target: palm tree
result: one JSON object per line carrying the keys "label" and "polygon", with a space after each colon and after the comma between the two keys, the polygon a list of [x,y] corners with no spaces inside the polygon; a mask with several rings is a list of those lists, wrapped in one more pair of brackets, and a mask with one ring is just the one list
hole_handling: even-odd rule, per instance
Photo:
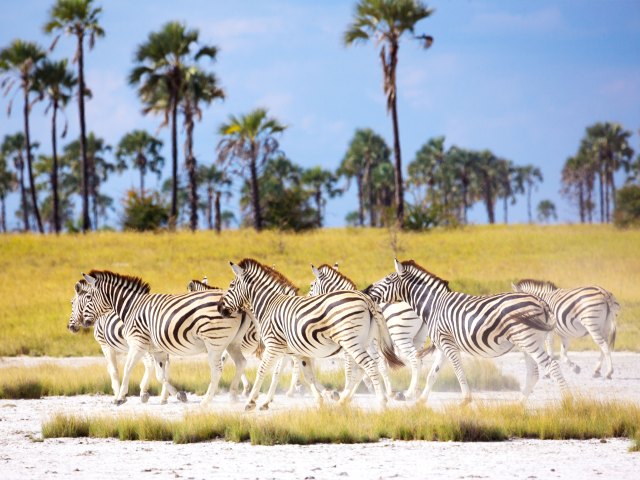
{"label": "palm tree", "polygon": [[24,148],[25,144],[24,135],[19,132],[12,135],[5,135],[4,139],[0,148],[0,152],[4,158],[11,158],[17,173],[17,181],[20,191],[20,211],[23,217],[23,230],[26,232],[30,230],[29,217],[30,206],[27,199],[27,195],[24,177]]}
{"label": "palm tree", "polygon": [[[91,131],[86,140],[86,149],[88,164],[88,176],[87,178],[89,186],[90,202],[92,217],[94,228],[98,229],[98,223],[99,215],[106,215],[106,208],[110,206],[112,202],[111,198],[100,193],[100,187],[107,179],[109,174],[115,170],[116,166],[105,158],[104,154],[111,151],[111,146],[106,144],[104,139],[98,137]],[[76,160],[77,165],[81,154],[81,141],[78,139],[65,146],[64,150],[68,160]],[[83,174],[81,178],[85,178]]]}
{"label": "palm tree", "polygon": [[360,226],[364,226],[364,214],[365,206],[369,206],[370,225],[375,226],[375,195],[372,185],[372,175],[374,170],[379,164],[390,162],[390,150],[382,137],[370,129],[356,129],[345,155],[337,171],[337,176],[344,176],[348,183],[352,178],[356,179],[358,202],[358,222]]}
{"label": "palm tree", "polygon": [[497,168],[498,184],[499,188],[497,196],[503,200],[503,209],[504,223],[508,225],[508,203],[515,204],[515,194],[524,193],[520,183],[515,180],[515,167],[512,161],[500,158],[497,161]]}
{"label": "palm tree", "polygon": [[417,152],[414,160],[408,165],[409,183],[418,189],[425,188],[423,203],[429,202],[432,205],[436,203],[436,172],[443,163],[445,156],[444,146],[445,136],[440,136],[429,139]]}
{"label": "palm tree", "polygon": [[144,180],[147,172],[155,173],[160,178],[162,169],[164,165],[164,157],[159,153],[163,145],[162,141],[143,130],[133,130],[123,136],[118,145],[116,151],[116,158],[118,162],[116,166],[117,171],[121,171],[128,167],[140,170],[140,198],[144,198],[145,186]]}
{"label": "palm tree", "polygon": [[82,232],[92,229],[89,214],[89,167],[87,155],[86,124],[84,98],[89,92],[85,85],[84,70],[84,41],[87,36],[89,51],[93,48],[96,38],[103,37],[105,33],[98,20],[103,8],[93,6],[93,0],[57,0],[49,13],[49,19],[43,28],[46,33],[58,32],[51,47],[53,49],[62,33],[76,36],[77,44],[74,60],[78,65],[78,103],[79,111],[82,172]]}
{"label": "palm tree", "polygon": [[490,150],[485,150],[481,152],[474,152],[475,161],[474,165],[476,169],[476,176],[481,194],[487,210],[488,218],[490,224],[495,224],[495,202],[498,191],[498,159]]}
{"label": "palm tree", "polygon": [[537,207],[538,221],[547,223],[551,220],[557,220],[557,216],[555,204],[549,200],[543,200],[539,202]]}
{"label": "palm tree", "polygon": [[190,227],[193,232],[197,229],[198,219],[197,170],[197,164],[193,149],[193,132],[196,119],[201,121],[202,113],[200,102],[209,105],[216,99],[224,99],[225,95],[223,90],[219,88],[216,76],[210,73],[206,73],[195,67],[191,67],[186,73],[184,83],[184,91],[181,105],[184,118],[184,123],[186,136],[185,141],[185,160],[190,188],[189,194],[190,200]]}
{"label": "palm tree", "polygon": [[322,194],[326,194],[331,199],[342,191],[336,188],[337,178],[333,173],[318,166],[304,171],[301,178],[302,183],[308,186],[314,199],[316,206],[316,211],[317,215],[316,220],[317,228],[321,228],[323,223],[323,210],[326,200]]}
{"label": "palm tree", "polygon": [[221,233],[222,223],[220,204],[221,195],[225,194],[229,195],[228,188],[231,184],[224,171],[220,170],[214,165],[209,166],[201,165],[198,169],[198,183],[202,185],[206,188],[206,192],[207,200],[205,206],[205,215],[209,229],[215,228],[217,233]]}
{"label": "palm tree", "polygon": [[[61,227],[59,208],[58,175],[59,162],[57,152],[57,115],[59,110],[63,108],[68,104],[77,81],[72,71],[67,69],[67,59],[59,61],[44,60],[38,67],[36,73],[37,88],[42,98],[46,97],[49,102],[45,112],[52,109],[51,138],[52,142],[51,181],[52,201],[51,218],[54,232],[59,234]],[[66,121],[61,137],[66,137],[67,126]]]}
{"label": "palm tree", "polygon": [[[8,74],[2,81],[1,88],[5,89],[6,96],[17,82],[17,88],[22,89],[23,96],[24,142],[24,147],[27,157],[27,166],[31,195],[31,205],[39,232],[44,233],[43,227],[38,207],[33,171],[33,160],[31,152],[31,144],[29,126],[29,115],[33,103],[30,99],[30,94],[35,90],[35,74],[38,63],[44,59],[46,53],[36,43],[19,40],[14,40],[8,47],[0,51],[0,72]],[[7,112],[11,113],[11,100]]]}
{"label": "palm tree", "polygon": [[275,135],[282,133],[287,127],[278,122],[275,118],[268,117],[266,109],[259,108],[247,114],[239,117],[231,115],[227,123],[220,125],[218,132],[223,137],[217,146],[218,154],[218,161],[221,165],[234,160],[237,164],[237,171],[241,174],[248,168],[254,227],[257,231],[261,231],[263,227],[263,217],[260,202],[259,179],[259,170],[266,161],[280,147]]}
{"label": "palm tree", "polygon": [[[57,220],[59,225],[65,225],[72,224],[73,220],[73,209],[72,194],[79,192],[80,179],[73,178],[71,174],[71,161],[67,156],[63,155],[58,159],[57,174],[58,179],[57,198]],[[41,209],[43,217],[43,221],[50,232],[56,232],[56,226],[54,222],[53,208],[54,210],[53,193],[51,189],[51,174],[53,167],[53,156],[43,155],[39,155],[37,160],[34,163],[35,176],[38,181],[36,188],[45,194],[41,201]],[[77,164],[78,160],[73,160]]]}
{"label": "palm tree", "polygon": [[[173,229],[177,220],[178,210],[178,164],[177,141],[177,117],[179,105],[183,96],[186,71],[193,66],[190,64],[204,57],[215,58],[217,51],[216,47],[207,45],[197,48],[199,33],[198,29],[188,29],[185,25],[178,22],[168,22],[157,32],[151,32],[146,42],[139,45],[135,54],[136,65],[129,75],[129,84],[138,86],[139,95],[145,105],[143,112],[163,113],[164,117],[163,125],[171,124],[172,160],[171,218],[170,225]],[[195,54],[191,51],[196,48]]]}
{"label": "palm tree", "polygon": [[543,177],[540,168],[531,165],[522,166],[516,167],[515,174],[518,178],[518,182],[524,185],[527,196],[527,204],[528,222],[531,223],[533,222],[531,203],[531,196],[533,188],[538,184],[542,183]]}
{"label": "palm tree", "polygon": [[[394,139],[396,216],[398,224],[402,228],[404,215],[404,204],[401,155],[397,108],[397,96],[396,73],[400,40],[403,34],[407,32],[413,36],[417,22],[431,15],[434,10],[427,8],[420,0],[360,0],[356,6],[353,22],[348,28],[344,35],[344,41],[347,46],[360,42],[364,42],[373,39],[377,45],[381,45],[380,54],[384,79],[384,89],[387,99],[387,109],[392,118]],[[422,35],[413,37],[421,40],[425,48],[430,47],[433,41],[432,36]]]}
{"label": "palm tree", "polygon": [[16,180],[15,174],[8,169],[7,155],[0,150],[0,227],[3,233],[7,233],[6,212],[6,196],[15,189],[16,184]]}

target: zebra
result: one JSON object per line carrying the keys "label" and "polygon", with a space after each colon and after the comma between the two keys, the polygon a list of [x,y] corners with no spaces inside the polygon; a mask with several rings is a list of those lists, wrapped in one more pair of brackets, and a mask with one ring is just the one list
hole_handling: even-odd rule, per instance
{"label": "zebra", "polygon": [[[244,357],[247,358],[253,355],[261,356],[260,338],[253,317],[249,311],[247,314],[252,320],[247,329],[242,339],[241,348]],[[288,397],[293,396],[294,392],[299,391],[302,386],[300,375],[300,361],[296,358],[292,356],[293,364],[290,387],[285,394]],[[187,287],[188,292],[210,290],[214,289],[222,291],[222,289],[208,285],[208,281],[205,275],[202,281],[196,280],[191,280]],[[274,377],[272,381],[270,389],[276,389],[279,376],[284,366],[286,358],[282,358],[278,362],[274,369]],[[243,395],[247,396],[251,388],[251,384],[243,371],[241,379],[243,386]],[[289,295],[295,295],[299,292],[297,288],[286,285],[283,288],[282,293]],[[226,352],[221,359],[221,366],[226,360]]]}
{"label": "zebra", "polygon": [[[569,359],[567,352],[570,338],[578,338],[590,334],[595,343],[599,346],[601,352],[593,376],[600,377],[603,360],[606,358],[608,367],[605,378],[610,379],[613,372],[611,353],[615,344],[617,326],[616,317],[620,310],[620,306],[613,294],[598,286],[588,286],[569,289],[560,289],[551,282],[529,279],[525,279],[511,285],[514,291],[532,294],[544,300],[550,307],[556,320],[555,332],[560,337],[561,343],[560,358],[576,373],[580,373],[580,367]],[[550,355],[552,352],[552,339],[551,334],[548,338],[547,348]]]}
{"label": "zebra", "polygon": [[[117,354],[126,354],[129,348],[123,335],[124,324],[113,310],[97,318],[94,323],[88,322],[83,325],[81,313],[88,298],[86,294],[89,289],[87,282],[82,279],[75,284],[75,292],[72,302],[72,313],[67,328],[72,333],[77,333],[82,326],[94,327],[94,338],[100,346],[107,362],[107,369],[110,376],[113,393],[116,401],[118,397],[120,386],[118,377]],[[166,404],[169,394],[174,395],[182,402],[186,402],[186,392],[179,391],[167,381],[163,383],[163,378],[168,379],[169,358],[167,354],[159,364],[148,352],[142,359],[145,369],[140,385],[140,398],[142,403],[146,403],[149,399],[148,386],[151,373],[154,368],[158,381],[162,382],[161,404]]]}
{"label": "zebra", "polygon": [[246,363],[240,348],[240,344],[249,322],[246,315],[221,316],[218,311],[218,304],[222,295],[222,291],[212,290],[175,295],[165,294],[149,294],[150,286],[140,278],[107,271],[92,270],[89,274],[82,274],[90,287],[87,293],[88,300],[81,315],[87,322],[114,309],[124,323],[124,336],[129,347],[123,375],[122,384],[116,404],[120,405],[125,402],[131,370],[146,352],[150,352],[157,360],[167,354],[181,356],[187,356],[207,352],[211,375],[211,381],[201,403],[206,404],[211,400],[217,389],[221,373],[220,358],[226,348],[236,365],[236,373],[230,387],[231,396],[235,399],[235,393]]}
{"label": "zebra", "polygon": [[420,400],[426,402],[445,357],[451,362],[462,391],[463,403],[471,402],[471,392],[462,368],[460,353],[465,352],[474,356],[489,357],[498,357],[517,347],[524,353],[527,372],[526,382],[522,392],[523,401],[527,399],[538,380],[538,367],[548,372],[558,384],[563,395],[569,395],[568,386],[557,364],[546,352],[544,346],[547,335],[555,326],[549,307],[535,296],[522,293],[506,293],[482,297],[451,291],[448,282],[429,272],[412,260],[400,262],[395,259],[395,271],[364,290],[377,302],[405,301],[419,314],[427,326],[429,336],[436,351],[434,362],[428,375],[427,382]]}
{"label": "zebra", "polygon": [[[258,394],[266,372],[276,360],[286,354],[292,354],[300,358],[305,377],[310,380],[315,378],[310,362],[311,357],[319,358],[333,356],[343,348],[370,377],[381,405],[385,406],[387,399],[380,385],[377,368],[367,349],[373,339],[377,337],[383,353],[392,367],[403,366],[402,361],[394,354],[392,342],[384,320],[377,306],[368,296],[356,291],[340,291],[314,297],[289,296],[278,292],[282,285],[291,285],[290,281],[278,272],[265,266],[253,259],[246,258],[238,264],[230,263],[235,276],[219,304],[219,310],[225,316],[246,306],[251,309],[259,325],[262,340],[265,346],[264,352],[250,396],[245,406],[246,411],[255,408]],[[363,373],[360,369],[357,375],[352,377],[340,398],[341,403],[348,401]],[[322,394],[312,381],[311,389],[317,401],[322,403]],[[267,396],[266,405],[272,400],[272,396]]]}
{"label": "zebra", "polygon": [[[418,355],[418,349],[422,348],[427,338],[428,330],[426,325],[405,301],[397,303],[381,303],[380,307],[388,327],[392,339],[401,357],[409,363],[412,374],[410,383],[406,393],[398,392],[395,398],[399,400],[408,399],[414,399],[417,395],[421,361]],[[316,295],[338,290],[357,290],[356,284],[338,270],[338,265],[336,262],[333,267],[325,263],[317,268],[311,265],[312,271],[315,278],[310,287],[310,295]],[[385,370],[380,369],[386,384],[389,381]]]}

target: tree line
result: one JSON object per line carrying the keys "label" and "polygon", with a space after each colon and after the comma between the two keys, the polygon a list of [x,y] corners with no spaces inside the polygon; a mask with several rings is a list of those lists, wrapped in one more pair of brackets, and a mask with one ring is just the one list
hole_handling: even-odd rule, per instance
{"label": "tree line", "polygon": [[[194,129],[211,104],[224,101],[227,95],[211,67],[218,55],[218,47],[201,42],[198,30],[173,21],[152,32],[136,48],[128,80],[139,96],[143,115],[155,115],[170,132],[170,176],[158,191],[147,188],[146,178],[153,173],[160,178],[165,162],[162,140],[140,129],[126,133],[114,147],[86,127],[85,101],[92,96],[84,77],[86,54],[105,33],[100,23],[103,9],[90,0],[55,0],[42,29],[53,36],[49,51],[34,42],[17,39],[0,51],[0,72],[9,115],[16,100],[22,103],[23,131],[5,136],[0,147],[0,228],[7,230],[5,198],[14,191],[20,198],[17,214],[24,231],[96,230],[115,203],[103,186],[111,175],[135,168],[139,173],[139,188],[125,193],[122,227],[139,229],[183,226],[196,230],[203,215],[208,228],[219,230],[236,219],[243,226],[300,230],[323,226],[326,199],[341,195],[355,182],[359,207],[345,218],[349,224],[379,226],[394,225],[414,229],[467,223],[467,211],[478,201],[485,206],[489,223],[496,222],[498,202],[502,203],[503,221],[508,223],[508,208],[518,195],[526,195],[529,222],[533,221],[532,192],[543,179],[540,169],[531,165],[520,166],[487,150],[472,150],[453,145],[445,150],[445,137],[429,138],[408,165],[406,181],[401,156],[397,102],[396,72],[401,38],[411,38],[427,50],[435,40],[427,34],[416,35],[416,24],[434,12],[418,0],[359,0],[343,37],[346,46],[373,41],[379,48],[387,110],[392,122],[393,142],[391,149],[381,135],[369,129],[357,129],[336,172],[318,166],[307,170],[294,162],[280,149],[280,139],[288,127],[262,107],[241,115],[231,115],[219,128],[214,162],[207,166],[194,155]],[[563,193],[578,204],[581,221],[591,221],[597,205],[593,196],[597,181],[601,221],[610,221],[616,199],[615,173],[621,169],[638,172],[638,161],[628,143],[630,133],[617,124],[599,123],[589,127],[578,152],[563,168]],[[51,118],[50,154],[37,154],[42,144],[30,138],[29,117],[38,103]],[[78,106],[79,137],[59,149],[58,141],[65,138],[68,127],[65,112],[74,99]],[[233,179],[240,179],[241,219],[221,209],[221,200],[230,197]],[[73,59],[50,59],[62,36],[70,37],[76,47]],[[555,206],[547,200],[538,203],[538,219],[547,220],[555,215]],[[80,219],[76,218],[75,199],[80,198]],[[184,132],[182,146],[177,135],[181,126]],[[178,162],[180,146],[184,163]],[[411,198],[405,210],[405,195]]]}

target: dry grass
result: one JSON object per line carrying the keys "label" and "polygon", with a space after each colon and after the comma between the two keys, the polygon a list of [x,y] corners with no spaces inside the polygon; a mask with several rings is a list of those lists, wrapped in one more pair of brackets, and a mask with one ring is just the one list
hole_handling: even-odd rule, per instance
{"label": "dry grass", "polygon": [[[95,233],[84,235],[45,236],[22,234],[0,236],[0,355],[42,355],[69,356],[101,353],[90,335],[70,335],[65,328],[70,311],[69,301],[80,272],[96,268],[137,275],[148,281],[155,292],[184,292],[189,279],[208,275],[211,284],[227,287],[232,277],[227,261],[253,257],[268,264],[274,264],[305,292],[312,277],[309,264],[339,261],[344,272],[362,288],[393,270],[393,251],[389,231],[379,229],[325,229],[300,235],[271,232],[256,233],[246,230],[224,232],[219,236],[210,232],[162,234],[116,233]],[[617,230],[609,226],[594,225],[556,226],[506,226],[496,225],[398,235],[399,259],[412,258],[440,276],[451,281],[452,288],[474,294],[485,294],[509,291],[511,281],[525,277],[550,279],[563,287],[596,283],[612,291],[622,305],[617,348],[638,351],[640,346],[640,230]],[[592,341],[585,339],[573,343],[573,349],[596,348]]]}
{"label": "dry grass", "polygon": [[[0,399],[32,399],[47,396],[68,396],[88,394],[112,394],[111,383],[105,367],[98,365],[67,367],[51,364],[47,364],[35,367],[16,367],[0,368]],[[504,376],[492,362],[481,360],[465,361],[465,367],[472,390],[517,390],[519,386],[517,380],[510,376]],[[210,377],[210,372],[206,362],[173,362],[171,369],[171,381],[177,389],[200,395],[205,393]],[[341,390],[344,386],[344,373],[342,369],[322,370],[316,372],[319,381],[329,389]],[[459,391],[459,386],[451,366],[443,369],[434,387],[435,391]],[[392,383],[396,389],[406,389],[410,380],[410,371],[391,372]],[[139,382],[143,373],[142,365],[138,365],[131,378],[129,388],[129,395],[139,395]],[[227,390],[235,372],[234,367],[226,364],[220,382],[221,390]],[[279,386],[280,392],[288,389],[291,379],[291,374],[287,371],[281,375]],[[150,395],[159,395],[160,386],[153,376],[149,388]],[[249,368],[246,373],[252,382],[255,377],[255,368]],[[269,382],[263,384],[262,390],[266,392]],[[362,384],[361,391],[367,391]],[[424,384],[424,375],[420,381]]]}
{"label": "dry grass", "polygon": [[117,438],[124,440],[171,440],[177,443],[190,443],[220,439],[236,442],[249,441],[253,444],[269,445],[282,444],[345,443],[375,442],[382,438],[403,440],[456,441],[502,441],[512,438],[560,439],[581,439],[619,437],[635,438],[636,449],[640,419],[640,406],[628,403],[600,402],[588,400],[577,400],[533,410],[518,404],[497,406],[479,405],[472,407],[450,407],[437,411],[421,406],[377,412],[352,408],[324,408],[316,410],[295,410],[283,413],[267,414],[195,413],[186,415],[180,419],[170,420],[148,415],[140,416],[92,416],[57,414],[42,425],[43,438],[74,437]]}

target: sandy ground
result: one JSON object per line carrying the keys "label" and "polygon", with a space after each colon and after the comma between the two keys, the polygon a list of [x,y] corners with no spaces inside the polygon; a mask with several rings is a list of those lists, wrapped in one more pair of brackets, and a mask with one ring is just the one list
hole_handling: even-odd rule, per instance
{"label": "sandy ground", "polygon": [[[296,478],[320,479],[327,478],[517,478],[639,478],[640,454],[627,452],[631,442],[625,439],[608,439],[604,444],[599,441],[558,441],[516,440],[494,443],[420,442],[381,441],[375,444],[262,447],[218,441],[187,445],[174,445],[169,442],[122,442],[117,440],[79,439],[56,439],[41,441],[41,422],[56,412],[117,414],[137,412],[177,417],[188,411],[199,411],[198,397],[191,395],[187,404],[181,404],[172,399],[168,405],[160,406],[155,396],[144,406],[134,397],[121,407],[112,406],[110,396],[49,397],[38,400],[0,400],[0,478],[120,478],[131,476],[138,478]],[[614,380],[593,379],[591,373],[597,357],[595,352],[573,353],[573,358],[582,368],[582,373],[577,375],[562,368],[575,393],[593,398],[624,400],[640,402],[640,354],[614,353]],[[77,365],[104,361],[100,358],[19,358],[0,358],[0,367],[49,363]],[[559,399],[559,392],[553,381],[542,378],[530,398],[532,406],[543,405]],[[525,369],[521,354],[510,354],[496,360],[501,369],[523,381]],[[315,405],[310,396],[289,398],[277,395],[270,411]],[[504,402],[518,399],[518,392],[475,392],[475,401]],[[216,396],[209,409],[242,411],[242,402],[230,403],[226,395]],[[459,400],[459,393],[434,392],[429,403],[436,407]],[[373,395],[358,394],[355,405],[365,408],[377,408]],[[403,402],[391,401],[391,407],[401,407]]]}

